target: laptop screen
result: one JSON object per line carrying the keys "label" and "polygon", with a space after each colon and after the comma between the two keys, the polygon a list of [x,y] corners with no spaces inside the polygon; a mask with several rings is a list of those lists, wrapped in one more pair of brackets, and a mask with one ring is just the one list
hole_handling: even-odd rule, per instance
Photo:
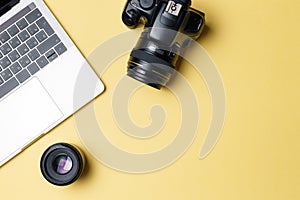
{"label": "laptop screen", "polygon": [[9,10],[15,5],[18,3],[19,3],[20,0],[0,0],[0,16],[1,16],[7,12]]}

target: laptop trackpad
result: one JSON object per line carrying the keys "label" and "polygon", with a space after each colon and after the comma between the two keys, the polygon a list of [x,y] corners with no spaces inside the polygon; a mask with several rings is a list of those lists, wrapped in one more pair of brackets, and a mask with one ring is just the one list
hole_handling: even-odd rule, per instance
{"label": "laptop trackpad", "polygon": [[55,103],[41,84],[37,78],[34,78],[16,91],[0,102],[0,112],[1,110],[0,119],[0,162],[8,158],[29,144],[35,139],[40,136],[43,132],[60,119],[63,115]]}

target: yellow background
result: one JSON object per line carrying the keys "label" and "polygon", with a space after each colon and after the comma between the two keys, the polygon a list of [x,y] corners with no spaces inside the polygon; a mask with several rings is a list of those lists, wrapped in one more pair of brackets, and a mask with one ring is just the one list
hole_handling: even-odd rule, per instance
{"label": "yellow background", "polygon": [[[226,0],[193,0],[193,7],[206,13],[208,29],[199,41],[217,65],[225,85],[227,97],[227,114],[222,136],[212,153],[204,160],[198,160],[198,154],[208,127],[211,107],[208,92],[202,79],[187,63],[182,63],[181,72],[190,82],[197,93],[201,110],[201,125],[196,138],[191,147],[182,158],[169,167],[154,173],[139,175],[126,174],[111,169],[96,161],[87,151],[81,143],[76,131],[76,127],[72,116],[67,120],[0,169],[0,199],[41,199],[45,200],[90,199],[162,200],[169,199],[180,200],[184,199],[193,200],[245,200],[262,199],[279,200],[283,199],[296,200],[300,199],[300,122],[300,99],[299,86],[300,62],[299,54],[300,40],[299,15],[300,5],[299,0]],[[99,123],[103,124],[105,132],[114,144],[131,151],[142,152],[153,151],[172,139],[178,127],[172,125],[178,121],[179,109],[173,96],[166,90],[159,92],[144,88],[133,99],[130,108],[133,119],[139,124],[149,124],[148,112],[151,105],[162,101],[168,113],[167,129],[159,136],[148,141],[138,141],[121,134],[113,122],[110,106],[112,91],[117,81],[126,71],[126,56],[115,61],[102,78],[107,88],[106,92],[96,99],[95,106]],[[101,1],[97,0],[46,0],[46,2],[86,57],[101,43],[115,35],[128,30],[122,23],[120,16],[126,0]],[[40,156],[49,145],[61,141],[77,144],[87,154],[88,168],[85,174],[71,186],[65,187],[52,186],[43,179],[39,169]]]}

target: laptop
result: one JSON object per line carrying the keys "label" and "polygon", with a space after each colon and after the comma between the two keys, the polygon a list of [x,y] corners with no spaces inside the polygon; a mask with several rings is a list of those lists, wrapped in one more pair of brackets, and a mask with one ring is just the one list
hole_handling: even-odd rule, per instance
{"label": "laptop", "polygon": [[[15,156],[39,138],[60,123],[94,98],[103,92],[105,87],[71,40],[42,0],[0,0],[0,110],[0,167]],[[81,94],[74,97],[74,89],[79,86]],[[78,98],[76,101],[76,106],[74,103],[74,98]],[[97,84],[92,86],[88,83]]]}

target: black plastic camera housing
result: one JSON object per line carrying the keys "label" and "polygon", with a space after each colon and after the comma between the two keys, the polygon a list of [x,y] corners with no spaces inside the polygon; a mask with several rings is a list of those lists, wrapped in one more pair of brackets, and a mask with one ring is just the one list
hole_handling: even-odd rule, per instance
{"label": "black plastic camera housing", "polygon": [[[135,48],[132,50],[128,64],[128,70],[127,75],[139,81],[158,89],[167,85],[178,66],[181,59],[179,55],[182,55],[189,45],[189,44],[192,39],[197,40],[200,36],[205,24],[204,13],[195,9],[191,8],[191,0],[128,0],[122,15],[123,23],[130,28],[134,28],[140,23],[145,23],[145,28]],[[182,39],[178,33],[182,33],[190,37],[189,38]]]}

